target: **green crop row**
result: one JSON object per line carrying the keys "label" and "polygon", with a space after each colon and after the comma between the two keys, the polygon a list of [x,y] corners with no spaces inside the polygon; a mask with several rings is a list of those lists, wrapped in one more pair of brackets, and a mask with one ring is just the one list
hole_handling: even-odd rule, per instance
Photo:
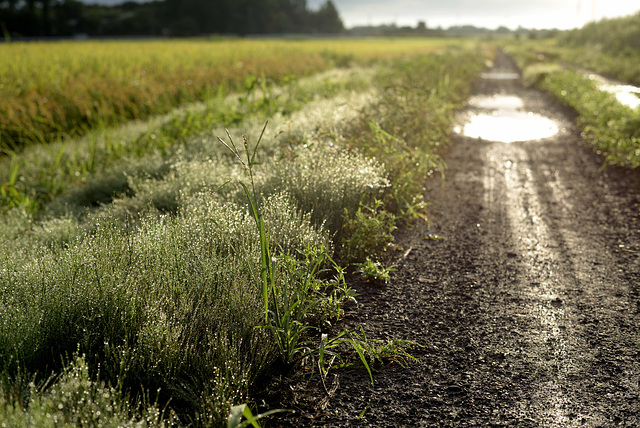
{"label": "green crop row", "polygon": [[266,40],[195,40],[184,41],[168,40],[164,41],[96,41],[40,43],[5,43],[0,46],[0,148],[4,152],[16,151],[27,145],[79,136],[98,126],[109,126],[134,119],[144,119],[153,115],[165,113],[182,104],[206,99],[245,87],[248,78],[261,78],[279,82],[291,76],[298,78],[326,69],[336,63],[345,64],[351,61],[370,61],[375,59],[429,52],[442,46],[442,42],[429,40],[385,41],[376,44],[366,40],[306,41]]}

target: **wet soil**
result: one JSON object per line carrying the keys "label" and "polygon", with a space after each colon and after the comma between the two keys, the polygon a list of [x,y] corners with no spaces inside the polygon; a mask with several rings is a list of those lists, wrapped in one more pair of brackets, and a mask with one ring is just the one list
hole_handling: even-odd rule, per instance
{"label": "wet soil", "polygon": [[[384,285],[356,283],[359,305],[348,310],[345,322],[350,327],[362,327],[370,339],[410,339],[422,345],[411,352],[419,360],[408,365],[390,364],[376,372],[374,390],[364,369],[336,370],[329,373],[324,385],[316,376],[307,382],[298,380],[268,399],[272,407],[291,408],[297,412],[270,422],[276,426],[542,426],[557,427],[640,426],[640,210],[640,180],[637,173],[611,168],[601,170],[602,160],[583,143],[570,113],[536,90],[524,88],[519,79],[497,78],[518,72],[513,63],[502,53],[477,88],[477,95],[508,95],[523,99],[523,110],[557,120],[560,134],[543,140],[502,143],[454,135],[454,144],[445,156],[448,166],[444,187],[436,179],[428,184],[431,230],[424,223],[400,232],[396,240],[401,247],[391,283]],[[428,232],[444,237],[440,240],[429,239]],[[469,105],[470,113],[480,108]]]}

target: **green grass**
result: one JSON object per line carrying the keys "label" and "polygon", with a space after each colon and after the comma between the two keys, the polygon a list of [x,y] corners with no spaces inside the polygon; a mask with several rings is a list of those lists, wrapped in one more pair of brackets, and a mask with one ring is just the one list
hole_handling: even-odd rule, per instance
{"label": "green grass", "polygon": [[128,401],[119,389],[107,386],[103,382],[95,381],[89,373],[89,368],[84,358],[76,356],[68,364],[60,374],[51,378],[38,387],[31,383],[28,387],[28,401],[22,402],[18,399],[14,399],[0,388],[0,414],[5,427],[25,427],[29,426],[46,427],[110,426],[127,427],[172,427],[177,421],[175,415],[171,411],[167,412],[155,405],[147,405],[137,408],[135,404]]}
{"label": "green grass", "polygon": [[[0,206],[5,209],[9,207],[21,207],[34,214],[38,213],[44,205],[79,185],[83,187],[85,197],[75,195],[71,198],[82,207],[110,202],[113,194],[130,191],[126,176],[142,175],[159,176],[166,174],[169,161],[163,160],[175,156],[176,151],[182,150],[187,141],[192,145],[193,136],[208,133],[214,128],[223,135],[225,127],[230,128],[237,126],[247,117],[262,119],[289,116],[308,102],[332,98],[340,94],[362,90],[370,82],[372,70],[356,70],[331,72],[312,78],[288,81],[284,86],[275,88],[272,82],[266,87],[249,87],[242,97],[218,97],[207,102],[186,107],[147,123],[133,123],[122,128],[107,129],[91,133],[80,139],[27,148],[21,153],[0,159]],[[277,105],[281,110],[274,111]]]}
{"label": "green grass", "polygon": [[368,156],[383,162],[393,184],[385,193],[383,201],[386,208],[397,215],[401,221],[422,218],[426,206],[423,200],[425,177],[443,176],[446,165],[440,155],[449,145],[449,137],[455,118],[455,112],[462,108],[487,60],[495,55],[494,47],[487,45],[463,48],[459,46],[435,55],[398,61],[382,70],[378,80],[381,93],[380,99],[367,110],[363,119],[348,138],[348,145],[361,150]]}
{"label": "green grass", "polygon": [[516,56],[521,67],[538,62],[561,62],[566,65],[584,68],[611,78],[635,84],[640,84],[640,12],[628,16],[609,19],[589,23],[581,28],[559,33],[554,38],[525,40],[520,38],[513,43],[506,39],[501,40],[512,46],[511,53]]}
{"label": "green grass", "polygon": [[[586,73],[573,70],[560,61],[570,56],[563,53],[554,55],[544,54],[543,46],[551,46],[550,50],[554,52],[552,42],[548,41],[541,45],[534,43],[511,43],[505,47],[514,57],[523,71],[525,83],[536,86],[553,94],[557,100],[575,110],[578,115],[577,123],[583,131],[582,136],[604,160],[605,165],[611,164],[631,168],[640,167],[640,110],[630,108],[617,101],[614,95],[599,89]],[[620,68],[632,62],[629,58],[617,60]],[[563,50],[571,53],[571,48]],[[579,55],[579,49],[575,55]]]}
{"label": "green grass", "polygon": [[581,74],[569,71],[565,71],[549,75],[539,83],[540,87],[553,93],[561,102],[574,108],[579,115],[578,124],[583,130],[583,138],[594,147],[598,154],[603,156],[606,164],[612,164],[634,168],[640,167],[640,110],[634,110],[619,103],[612,94],[607,93],[598,89],[593,81]]}
{"label": "green grass", "polygon": [[640,84],[640,11],[630,16],[612,19],[604,19],[600,21],[590,23],[581,28],[562,34],[559,39],[559,45],[571,47],[569,49],[562,51],[562,57],[569,62],[580,65],[606,75],[625,81]]}
{"label": "green grass", "polygon": [[[378,257],[389,244],[398,219],[425,217],[421,202],[423,181],[444,167],[437,152],[447,145],[455,111],[471,88],[488,54],[464,46],[409,60],[393,60],[379,69],[353,69],[310,80],[303,80],[248,91],[248,97],[218,99],[219,105],[180,111],[155,123],[132,125],[127,132],[108,130],[96,134],[93,148],[78,139],[55,146],[31,146],[6,163],[16,165],[5,181],[36,202],[8,203],[0,216],[0,384],[0,419],[22,421],[51,415],[72,426],[80,418],[91,419],[106,406],[114,411],[104,423],[145,426],[166,425],[221,426],[247,402],[253,415],[260,413],[251,396],[251,387],[276,361],[299,364],[302,355],[316,357],[325,376],[336,356],[351,355],[340,361],[374,361],[379,357],[407,359],[401,343],[374,342],[350,331],[331,337],[332,326],[342,315],[342,304],[351,294],[343,279],[339,248],[363,231],[374,230],[384,239],[361,243],[363,254]],[[246,134],[250,156],[243,163],[217,140],[241,142]],[[271,117],[254,155],[253,148],[263,129],[266,115]],[[226,105],[233,120],[217,122]],[[49,175],[54,190],[39,191]],[[355,223],[343,214],[359,212]],[[77,397],[92,396],[90,403]]]}

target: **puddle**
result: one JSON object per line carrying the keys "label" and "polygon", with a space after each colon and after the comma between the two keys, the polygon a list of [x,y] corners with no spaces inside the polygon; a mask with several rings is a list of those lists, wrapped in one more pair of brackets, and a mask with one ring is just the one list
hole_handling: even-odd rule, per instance
{"label": "puddle", "polygon": [[503,72],[496,71],[492,72],[486,72],[481,74],[481,79],[494,80],[516,80],[520,78],[519,73],[509,72]]}
{"label": "puddle", "polygon": [[637,109],[640,104],[640,88],[629,85],[616,85],[606,84],[600,86],[600,89],[614,94],[619,102],[633,109]]}
{"label": "puddle", "polygon": [[491,113],[472,113],[468,115],[464,125],[456,127],[454,131],[467,137],[499,142],[510,143],[521,141],[537,140],[547,138],[556,135],[559,131],[559,127],[554,121],[543,116],[535,113],[514,110],[498,110]]}
{"label": "puddle", "polygon": [[507,95],[495,95],[493,96],[473,96],[468,100],[469,105],[475,107],[495,110],[498,109],[503,109],[516,110],[524,108],[523,100],[520,97]]}
{"label": "puddle", "polygon": [[618,84],[603,77],[595,74],[589,74],[589,79],[595,81],[598,85],[599,89],[613,94],[620,103],[634,109],[638,108],[640,105],[640,88],[630,85]]}
{"label": "puddle", "polygon": [[471,108],[489,110],[485,112],[475,112],[471,111],[462,116],[464,124],[456,127],[454,132],[468,137],[491,141],[510,143],[521,141],[537,140],[551,137],[559,133],[559,128],[556,122],[544,116],[524,110],[524,102],[522,98],[512,95],[497,94],[492,96],[472,96],[468,103]]}

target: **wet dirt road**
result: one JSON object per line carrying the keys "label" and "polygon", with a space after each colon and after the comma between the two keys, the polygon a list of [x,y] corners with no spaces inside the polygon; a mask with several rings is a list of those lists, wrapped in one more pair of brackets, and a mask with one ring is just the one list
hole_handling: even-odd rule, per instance
{"label": "wet dirt road", "polygon": [[[398,365],[387,366],[378,373],[373,391],[364,370],[343,371],[326,379],[329,397],[316,381],[299,387],[296,403],[281,403],[298,411],[280,423],[303,426],[535,426],[561,427],[640,426],[640,181],[637,174],[614,169],[600,170],[601,160],[582,144],[571,115],[538,91],[522,88],[514,63],[501,54],[479,85],[466,113],[462,114],[453,148],[444,156],[449,166],[444,187],[433,179],[426,198],[435,204],[430,211],[431,231],[445,238],[441,240],[425,239],[426,224],[403,232],[397,239],[403,248],[392,283],[385,286],[359,285],[359,308],[348,312],[347,324],[364,328],[370,338],[413,340],[425,346],[412,352],[420,361],[403,368]],[[518,132],[531,126],[526,136],[539,131],[549,138],[531,141],[508,137],[510,129]],[[515,126],[499,121],[499,117],[524,121]],[[492,124],[482,132],[482,116]],[[537,129],[529,120],[539,120]]]}

